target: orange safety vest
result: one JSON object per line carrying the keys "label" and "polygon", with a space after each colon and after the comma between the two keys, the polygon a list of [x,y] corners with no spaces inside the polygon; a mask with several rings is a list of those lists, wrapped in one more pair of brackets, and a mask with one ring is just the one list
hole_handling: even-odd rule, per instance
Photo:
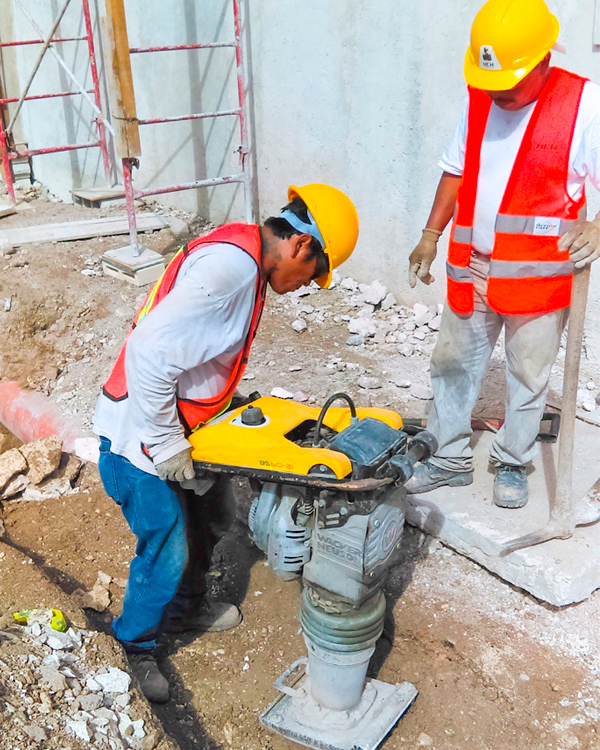
{"label": "orange safety vest", "polygon": [[[558,239],[586,215],[584,190],[579,200],[573,201],[567,191],[570,148],[585,79],[559,68],[554,68],[536,104],[519,149],[495,222],[495,241],[491,256],[487,286],[487,301],[491,308],[503,315],[526,315],[550,312],[570,306],[574,266],[568,252],[558,250]],[[472,249],[472,238],[481,150],[492,100],[481,90],[469,88],[469,108],[464,171],[457,197],[457,204],[449,246],[447,269],[448,304],[458,314],[470,314],[474,308],[474,283],[469,265]]]}
{"label": "orange safety vest", "polygon": [[172,289],[183,261],[198,249],[208,244],[225,243],[236,245],[250,255],[257,265],[257,275],[255,299],[251,321],[246,339],[234,364],[226,385],[218,395],[207,399],[189,399],[177,398],[179,416],[186,433],[189,434],[226,409],[244,372],[248,359],[250,348],[257,331],[266,297],[266,284],[261,271],[261,239],[258,226],[239,223],[232,223],[218,228],[180,248],[150,292],[136,317],[112,371],[103,388],[104,394],[113,401],[126,399],[128,394],[125,363],[127,340],[142,318],[149,314],[165,297]]}

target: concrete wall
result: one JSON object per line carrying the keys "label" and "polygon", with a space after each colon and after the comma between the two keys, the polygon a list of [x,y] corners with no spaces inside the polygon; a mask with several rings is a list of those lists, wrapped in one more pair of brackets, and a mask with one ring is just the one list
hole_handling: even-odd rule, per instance
{"label": "concrete wall", "polygon": [[[436,161],[452,134],[465,97],[462,67],[470,26],[481,0],[448,3],[441,0],[351,0],[247,0],[247,49],[251,72],[252,116],[258,213],[262,219],[283,205],[289,182],[325,181],[346,190],[355,201],[362,223],[359,245],[346,270],[360,279],[381,278],[404,301],[440,301],[444,295],[442,252],[435,265],[436,284],[411,291],[406,282],[406,260],[426,220],[439,176]],[[235,76],[230,50],[162,53],[134,57],[133,64],[139,117],[158,116],[236,106]],[[142,166],[135,179],[139,185],[184,181],[238,170],[234,150],[240,141],[235,121],[222,119],[210,122],[152,126],[142,129]],[[125,0],[131,46],[228,39],[233,36],[230,0],[169,0]],[[600,13],[599,0],[548,0],[561,22],[561,39],[569,54],[555,54],[554,62],[600,82],[600,47],[593,47],[594,13]],[[87,138],[89,110],[66,99],[60,104],[29,105],[24,124],[31,146],[62,138]],[[73,185],[102,180],[96,151],[35,159],[36,175],[64,198]],[[244,217],[239,187],[229,186],[162,197],[162,202],[198,212],[216,222]],[[587,340],[589,356],[600,365],[600,262],[594,269]],[[39,22],[47,28],[58,0],[26,0]],[[73,0],[62,32],[82,26],[78,0]],[[50,59],[38,84],[64,86]],[[86,75],[85,49],[77,44],[66,57]],[[23,81],[34,50],[27,48],[20,52],[19,75]],[[15,31],[22,36],[28,25],[15,10]],[[591,190],[591,210],[598,211],[600,202]]]}

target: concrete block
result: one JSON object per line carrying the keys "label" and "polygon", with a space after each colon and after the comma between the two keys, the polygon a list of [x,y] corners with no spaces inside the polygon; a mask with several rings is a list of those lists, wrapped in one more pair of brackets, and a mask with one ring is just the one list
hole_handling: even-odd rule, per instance
{"label": "concrete block", "polygon": [[0,488],[4,488],[14,476],[27,470],[27,462],[17,447],[0,454]]}
{"label": "concrete block", "polygon": [[53,435],[48,437],[34,441],[23,446],[19,450],[27,462],[29,469],[27,476],[33,485],[37,485],[44,479],[55,471],[59,466],[61,459],[62,441],[57,436]]}
{"label": "concrete block", "polygon": [[[494,476],[487,459],[494,435],[487,432],[474,434],[476,464],[473,485],[465,487],[451,488],[445,487],[419,495],[409,495],[402,499],[408,523],[422,529],[512,584],[527,591],[537,598],[556,606],[562,606],[585,600],[600,586],[600,523],[576,529],[574,536],[567,540],[554,540],[500,557],[501,545],[515,538],[536,531],[546,524],[549,514],[549,498],[553,497],[556,480],[558,457],[558,445],[543,444],[529,476],[530,500],[524,509],[500,509],[493,504],[492,491]],[[574,502],[581,501],[600,476],[600,459],[596,448],[600,443],[600,428],[578,421],[575,442],[573,488]]]}

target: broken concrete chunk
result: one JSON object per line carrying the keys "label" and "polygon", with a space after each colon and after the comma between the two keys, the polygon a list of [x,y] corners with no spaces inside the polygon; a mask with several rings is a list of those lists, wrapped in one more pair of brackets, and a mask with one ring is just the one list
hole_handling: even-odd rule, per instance
{"label": "broken concrete chunk", "polygon": [[68,731],[69,731],[76,737],[87,743],[90,739],[90,735],[86,721],[79,721],[67,720],[66,725]]}
{"label": "broken concrete chunk", "polygon": [[436,331],[440,330],[441,320],[442,316],[438,313],[432,320],[428,322],[428,326],[431,330]]}
{"label": "broken concrete chunk", "polygon": [[[95,681],[99,684],[104,692],[109,693],[123,693],[128,692],[130,686],[131,680],[130,676],[123,671],[117,668],[110,668],[107,673],[101,674],[96,674],[94,677]],[[102,709],[97,710],[101,711]]]}
{"label": "broken concrete chunk", "polygon": [[77,700],[79,708],[83,711],[92,712],[96,709],[101,708],[103,700],[101,696],[94,693],[79,696]]}
{"label": "broken concrete chunk", "polygon": [[286,399],[290,399],[293,397],[293,393],[283,388],[279,387],[274,387],[271,391],[271,396],[278,398]]}
{"label": "broken concrete chunk", "polygon": [[27,462],[21,452],[16,447],[5,452],[0,455],[0,488],[4,488],[15,475],[23,473],[27,470]]}
{"label": "broken concrete chunk", "polygon": [[24,725],[23,730],[28,737],[32,740],[37,743],[45,742],[48,738],[45,730],[41,727],[35,724],[29,725]]}
{"label": "broken concrete chunk", "polygon": [[29,470],[27,475],[32,484],[38,484],[57,469],[61,459],[62,441],[55,435],[34,441],[23,446],[19,450],[27,462]]}
{"label": "broken concrete chunk", "polygon": [[292,322],[291,326],[293,330],[299,333],[304,332],[307,328],[307,324],[305,320],[301,319],[297,319]]}
{"label": "broken concrete chunk", "polygon": [[57,478],[50,481],[39,487],[31,485],[27,486],[22,495],[22,500],[27,501],[39,501],[55,499],[63,495],[71,490],[70,482],[63,478]]}
{"label": "broken concrete chunk", "polygon": [[19,474],[8,483],[0,495],[0,499],[8,499],[16,495],[24,490],[30,485],[30,481],[26,475]]}
{"label": "broken concrete chunk", "polygon": [[384,299],[381,304],[381,309],[384,311],[388,311],[397,304],[396,298],[392,293],[388,293]]}
{"label": "broken concrete chunk", "polygon": [[68,454],[68,457],[66,463],[62,469],[62,475],[71,485],[75,482],[81,470],[83,463],[78,457],[72,454]]}
{"label": "broken concrete chunk", "polygon": [[388,293],[387,289],[380,280],[375,280],[369,285],[365,285],[363,284],[359,285],[363,300],[367,303],[373,305],[380,305],[386,297]]}
{"label": "broken concrete chunk", "polygon": [[349,333],[354,334],[358,334],[366,337],[369,336],[374,336],[377,331],[377,322],[372,319],[356,318],[349,321],[348,328]]}
{"label": "broken concrete chunk", "polygon": [[351,336],[346,340],[346,345],[351,346],[362,346],[365,342],[365,336],[361,334],[355,334]]}
{"label": "broken concrete chunk", "polygon": [[50,693],[55,693],[67,689],[67,684],[65,676],[55,667],[50,665],[42,664],[40,670],[41,681],[42,685],[48,688]]}
{"label": "broken concrete chunk", "polygon": [[376,377],[363,376],[357,379],[357,384],[358,386],[365,389],[377,389],[381,388],[381,383]]}

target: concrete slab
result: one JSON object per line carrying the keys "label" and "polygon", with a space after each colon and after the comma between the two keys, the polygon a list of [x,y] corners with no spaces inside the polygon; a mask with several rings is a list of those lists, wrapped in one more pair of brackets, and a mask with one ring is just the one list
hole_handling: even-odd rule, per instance
{"label": "concrete slab", "polygon": [[[493,471],[488,467],[487,457],[494,435],[487,432],[474,434],[476,462],[473,485],[460,488],[442,488],[420,495],[408,495],[404,502],[406,516],[409,523],[437,537],[444,543],[488,569],[510,583],[553,605],[562,606],[584,600],[600,587],[600,524],[577,528],[570,540],[555,540],[499,557],[501,545],[517,537],[537,530],[547,523],[549,512],[549,497],[553,496],[556,480],[558,445],[543,444],[529,477],[530,499],[525,508],[510,510],[496,507],[492,500]],[[600,428],[577,421],[573,486],[575,500],[583,498],[600,476]]]}

